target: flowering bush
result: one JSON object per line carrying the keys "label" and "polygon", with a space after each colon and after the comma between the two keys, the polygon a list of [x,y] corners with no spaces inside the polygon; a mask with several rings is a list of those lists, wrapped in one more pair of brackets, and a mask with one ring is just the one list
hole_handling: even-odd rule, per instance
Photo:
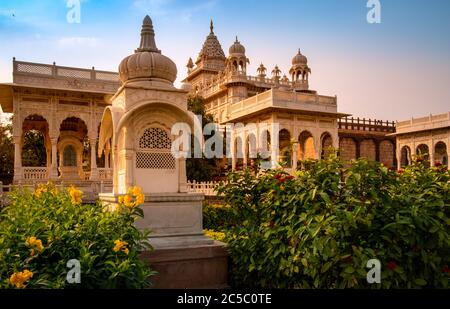
{"label": "flowering bush", "polygon": [[[355,161],[347,170],[335,156],[325,160],[303,164],[304,168],[293,177],[280,170],[268,171],[255,175],[249,170],[229,174],[228,183],[222,185],[218,192],[225,194],[225,201],[242,222],[238,225],[227,229],[225,237],[231,257],[231,276],[234,286],[290,288],[389,288],[448,287],[450,258],[450,173],[441,167],[427,168],[420,161],[400,171],[391,170],[379,163],[362,160]],[[381,263],[381,284],[369,284],[366,279],[369,270],[365,264],[371,259],[378,259]]]}
{"label": "flowering bush", "polygon": [[[151,248],[147,241],[148,233],[141,233],[134,225],[134,221],[143,214],[138,204],[143,201],[141,196],[136,200],[125,202],[113,211],[108,211],[100,205],[81,205],[82,192],[74,187],[60,193],[53,184],[39,185],[34,192],[13,192],[10,197],[11,202],[0,214],[0,288],[141,288],[147,286],[149,277],[153,272],[139,258],[140,251]],[[71,269],[67,265],[68,261],[74,259],[79,260],[82,280],[79,284],[71,284],[66,280]],[[139,188],[133,188],[131,193],[140,193]]]}

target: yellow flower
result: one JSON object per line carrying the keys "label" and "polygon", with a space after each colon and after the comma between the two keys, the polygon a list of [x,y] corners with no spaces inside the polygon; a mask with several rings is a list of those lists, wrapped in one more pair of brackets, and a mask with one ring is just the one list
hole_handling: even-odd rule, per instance
{"label": "yellow flower", "polygon": [[222,241],[223,241],[225,237],[225,233],[221,232],[217,232],[212,230],[209,230],[205,229],[204,231],[205,235],[215,240]]}
{"label": "yellow flower", "polygon": [[145,195],[141,193],[142,194],[138,194],[136,197],[136,205],[140,205],[144,203],[145,201]]}
{"label": "yellow flower", "polygon": [[76,187],[72,186],[69,189],[69,193],[71,198],[71,202],[76,205],[79,204],[81,204],[82,198],[81,200],[83,192],[77,189]]}
{"label": "yellow flower", "polygon": [[31,254],[31,256],[34,256],[36,251],[41,252],[42,252],[44,248],[41,240],[36,238],[37,237],[32,236],[27,238],[25,243],[27,246],[28,247],[32,249]]}
{"label": "yellow flower", "polygon": [[134,206],[133,198],[132,196],[127,194],[127,195],[124,196],[124,205],[128,208],[133,208]]}
{"label": "yellow flower", "polygon": [[133,190],[131,191],[134,196],[136,197],[142,194],[141,188],[137,186],[135,186],[131,189]]}
{"label": "yellow flower", "polygon": [[118,199],[118,201],[120,204],[124,204],[124,196],[119,196]]}
{"label": "yellow flower", "polygon": [[129,244],[127,242],[119,240],[116,240],[114,241],[115,245],[113,249],[114,252],[122,251],[126,253],[128,255],[129,250],[125,247]]}
{"label": "yellow flower", "polygon": [[28,270],[24,270],[23,272],[17,272],[11,275],[10,279],[10,283],[16,287],[17,288],[23,288],[25,287],[24,283],[25,283],[33,277],[33,273],[32,272]]}

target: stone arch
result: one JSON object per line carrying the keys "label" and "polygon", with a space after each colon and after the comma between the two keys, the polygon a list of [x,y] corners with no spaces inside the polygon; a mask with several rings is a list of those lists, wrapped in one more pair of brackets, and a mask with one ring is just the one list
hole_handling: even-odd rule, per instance
{"label": "stone arch", "polygon": [[256,134],[252,132],[251,132],[247,134],[245,146],[245,153],[247,160],[247,162],[251,162],[249,161],[252,160],[256,159],[258,154],[257,147],[257,141]]}
{"label": "stone arch", "polygon": [[292,154],[291,137],[291,133],[286,129],[281,129],[278,134],[279,142],[279,161],[289,168],[292,167]]}
{"label": "stone arch", "polygon": [[424,143],[420,144],[416,147],[416,154],[417,156],[421,156],[423,159],[424,164],[426,167],[430,167],[430,155],[429,146],[426,144],[422,144]]}
{"label": "stone arch", "polygon": [[316,157],[316,149],[315,140],[313,134],[309,131],[306,130],[302,132],[301,133],[298,138],[299,146],[298,144],[299,149],[298,154],[298,158],[296,159],[300,160],[315,159]]}
{"label": "stone arch", "polygon": [[40,114],[30,113],[24,119],[23,117],[21,132],[21,144],[22,149],[21,154],[22,166],[27,167],[42,167],[49,166],[51,159],[51,144],[49,134],[49,124],[46,118]]}
{"label": "stone arch", "polygon": [[392,141],[388,140],[384,140],[380,142],[379,147],[379,161],[385,165],[391,168],[394,164],[394,159],[395,161],[394,155],[395,147]]}
{"label": "stone arch", "polygon": [[233,144],[234,142],[234,156],[236,160],[236,166],[238,169],[243,166],[244,150],[244,144],[241,136],[237,135],[234,139]]}
{"label": "stone arch", "polygon": [[[68,135],[61,139],[58,143],[57,147],[58,151],[58,159],[59,173],[61,179],[78,180],[83,177],[83,156],[84,146],[82,142],[75,136]],[[70,149],[75,152],[75,164],[64,165],[68,162],[64,157]]]}
{"label": "stone arch", "polygon": [[333,154],[334,151],[333,146],[333,139],[331,133],[330,133],[327,131],[323,133],[322,134],[320,139],[321,143],[321,147],[320,151],[321,157],[322,159],[327,157],[332,154]]}
{"label": "stone arch", "polygon": [[442,141],[440,141],[435,144],[434,159],[434,163],[436,164],[440,164],[448,166],[448,160],[447,145]]}
{"label": "stone arch", "polygon": [[270,160],[271,156],[271,138],[270,131],[266,129],[260,131],[259,138],[258,147],[259,147],[258,151],[262,158],[267,159],[265,160]]}
{"label": "stone arch", "polygon": [[404,146],[401,148],[400,155],[400,167],[405,167],[411,164],[411,150],[409,146]]}
{"label": "stone arch", "polygon": [[364,158],[368,160],[375,161],[376,159],[376,144],[374,140],[372,139],[364,139],[360,144],[360,158]]}
{"label": "stone arch", "polygon": [[55,127],[57,128],[61,128],[61,125],[68,119],[72,118],[76,118],[83,122],[86,127],[87,132],[85,133],[87,134],[92,132],[89,132],[89,124],[88,126],[89,122],[90,124],[89,117],[83,113],[75,114],[77,113],[65,113],[61,115],[57,119]]}
{"label": "stone arch", "polygon": [[[140,186],[144,192],[157,192],[164,193],[185,191],[186,182],[185,157],[176,158],[168,148],[160,149],[143,149],[139,147],[139,140],[147,129],[158,128],[162,130],[166,130],[167,136],[174,140],[171,130],[176,123],[187,123],[191,132],[183,132],[187,134],[194,132],[193,128],[194,126],[192,113],[183,110],[178,106],[162,99],[160,100],[142,100],[138,102],[120,118],[115,126],[114,132],[120,132],[113,136],[113,144],[117,146],[116,154],[118,163],[113,163],[120,168],[114,170],[114,190],[121,194],[125,193],[128,188],[134,185]],[[153,164],[158,164],[159,169],[155,169]],[[166,168],[168,163],[170,168]]]}
{"label": "stone arch", "polygon": [[[74,116],[63,118],[59,125],[59,137],[57,145],[60,177],[63,179],[78,179],[84,177],[83,171],[83,167],[87,167],[91,164],[90,160],[91,160],[90,152],[95,150],[91,149],[89,142],[87,139],[88,127],[84,119]],[[67,145],[72,145],[76,152],[76,166],[64,166],[64,152]]]}

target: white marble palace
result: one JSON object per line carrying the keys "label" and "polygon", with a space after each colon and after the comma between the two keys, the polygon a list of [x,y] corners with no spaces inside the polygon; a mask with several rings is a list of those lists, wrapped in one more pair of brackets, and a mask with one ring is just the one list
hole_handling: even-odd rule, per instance
{"label": "white marble palace", "polygon": [[[211,22],[210,31],[196,60],[189,59],[187,67],[188,71],[181,90],[190,95],[200,95],[205,99],[206,109],[222,125],[229,123],[269,123],[267,135],[257,131],[241,130],[232,132],[232,168],[249,165],[249,153],[268,148],[275,154],[271,141],[278,141],[278,157],[271,156],[273,161],[284,161],[288,169],[296,169],[298,160],[310,158],[320,159],[329,146],[337,148],[345,160],[361,157],[377,160],[391,166],[401,166],[409,163],[413,154],[427,148],[434,161],[447,163],[450,150],[450,113],[428,117],[419,121],[402,122],[397,137],[395,123],[369,119],[351,118],[349,114],[338,113],[337,96],[320,95],[309,87],[309,76],[311,72],[307,57],[300,52],[293,52],[292,66],[284,72],[277,66],[268,70],[261,62],[254,77],[247,70],[248,60],[245,47],[236,39],[225,55]],[[96,186],[101,182],[104,186],[111,186],[113,153],[110,142],[101,146],[101,157],[98,156],[98,142],[100,123],[106,107],[111,105],[111,99],[122,85],[118,73],[61,66],[54,64],[31,63],[13,59],[13,83],[0,84],[0,103],[4,112],[13,114],[13,130],[15,150],[14,173],[14,182],[21,184],[49,180]],[[24,166],[22,162],[22,149],[25,135],[30,131],[40,132],[43,138],[47,155],[45,166]],[[396,147],[398,138],[402,147]],[[269,136],[264,141],[260,136]]]}

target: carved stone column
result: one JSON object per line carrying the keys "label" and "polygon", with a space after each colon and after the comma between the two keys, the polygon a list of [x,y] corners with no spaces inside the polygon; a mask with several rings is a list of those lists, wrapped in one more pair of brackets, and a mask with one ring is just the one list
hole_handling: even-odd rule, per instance
{"label": "carved stone column", "polygon": [[91,151],[91,167],[90,180],[98,180],[99,176],[98,169],[97,170],[96,151],[96,147],[97,139],[95,138],[91,138],[89,139]]}
{"label": "carved stone column", "polygon": [[272,124],[270,132],[271,154],[271,164],[272,168],[276,168],[278,164],[279,146],[279,126]]}
{"label": "carved stone column", "polygon": [[15,151],[14,156],[14,181],[19,181],[23,179],[22,161],[21,142],[21,136],[14,136],[14,147]]}
{"label": "carved stone column", "polygon": [[107,148],[104,150],[105,158],[105,168],[110,168],[110,152],[109,148]]}
{"label": "carved stone column", "polygon": [[58,178],[58,174],[57,157],[57,146],[58,138],[54,137],[50,139],[51,141],[51,148],[52,146],[51,155],[51,162],[50,175],[50,179],[55,180]]}
{"label": "carved stone column", "polygon": [[294,142],[292,148],[293,146],[292,153],[292,169],[294,173],[297,169],[297,165],[298,147],[298,142]]}

